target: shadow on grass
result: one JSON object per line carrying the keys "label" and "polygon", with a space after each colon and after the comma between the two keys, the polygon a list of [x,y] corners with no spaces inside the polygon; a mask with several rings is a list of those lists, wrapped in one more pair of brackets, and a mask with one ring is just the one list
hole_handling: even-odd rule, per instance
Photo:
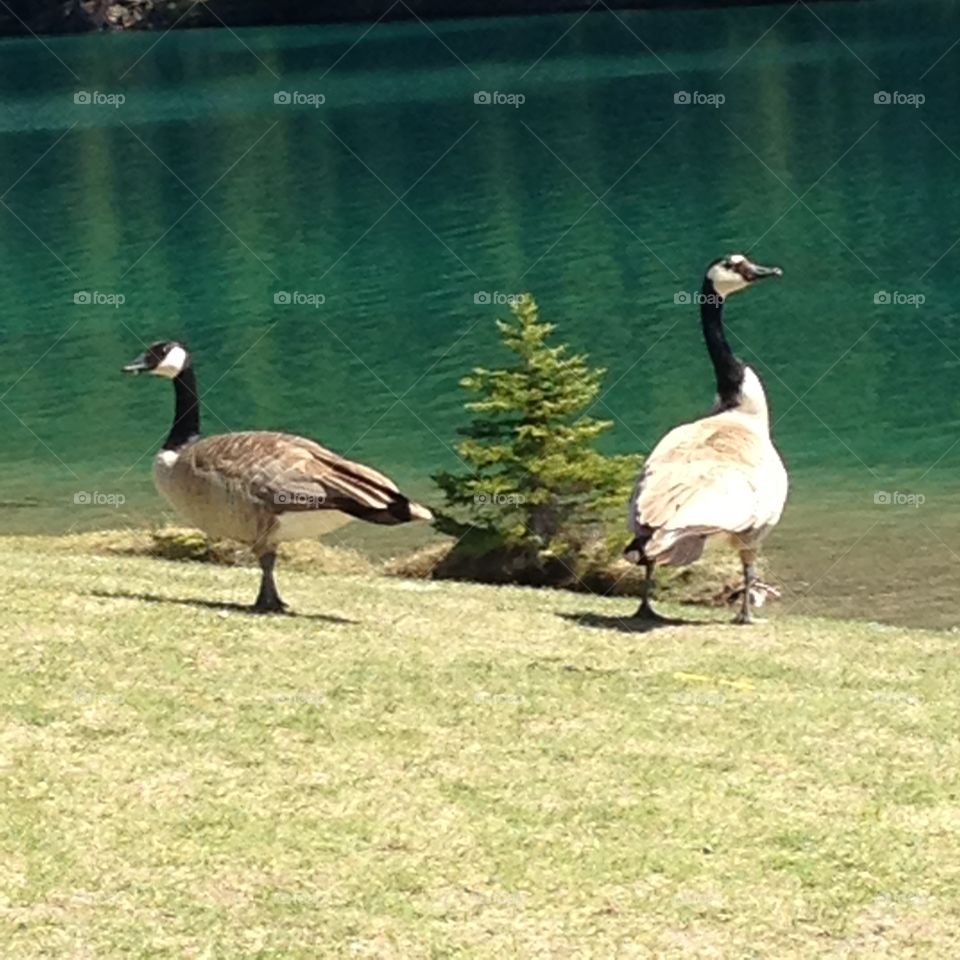
{"label": "shadow on grass", "polygon": [[716,625],[715,621],[665,617],[660,615],[654,617],[610,616],[585,612],[587,613],[558,614],[564,619],[588,628],[605,629],[628,633],[646,633],[665,628],[681,626],[701,626]]}
{"label": "shadow on grass", "polygon": [[317,614],[303,614],[287,611],[281,614],[264,614],[254,610],[253,606],[224,601],[217,601],[192,598],[183,598],[169,597],[145,593],[137,593],[92,591],[90,595],[102,598],[135,600],[152,603],[181,605],[220,611],[232,611],[260,618],[274,616],[321,621],[334,624],[357,624],[357,621],[333,615]]}

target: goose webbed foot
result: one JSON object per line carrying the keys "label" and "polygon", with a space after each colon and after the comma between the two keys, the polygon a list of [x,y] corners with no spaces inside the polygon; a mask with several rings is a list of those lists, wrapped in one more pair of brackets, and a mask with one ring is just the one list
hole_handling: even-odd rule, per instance
{"label": "goose webbed foot", "polygon": [[289,606],[278,596],[271,598],[264,598],[258,594],[257,599],[250,609],[252,613],[261,614],[285,614],[289,613]]}
{"label": "goose webbed foot", "polygon": [[632,619],[650,622],[666,622],[667,618],[656,612],[648,600],[644,599],[632,617]]}
{"label": "goose webbed foot", "polygon": [[642,624],[659,625],[682,625],[688,622],[681,619],[668,617],[659,613],[652,607],[648,601],[644,600],[630,619]]}

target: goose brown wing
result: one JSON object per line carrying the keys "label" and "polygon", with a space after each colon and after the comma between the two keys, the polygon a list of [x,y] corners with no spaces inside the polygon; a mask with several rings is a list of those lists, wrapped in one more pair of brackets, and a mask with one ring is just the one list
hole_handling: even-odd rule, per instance
{"label": "goose brown wing", "polygon": [[263,509],[276,513],[303,510],[334,509],[366,519],[388,523],[429,517],[429,512],[408,500],[388,477],[366,466],[349,460],[306,438],[276,432],[241,432],[211,437],[198,441],[185,452],[195,473],[209,482],[227,487],[233,495],[247,498]]}

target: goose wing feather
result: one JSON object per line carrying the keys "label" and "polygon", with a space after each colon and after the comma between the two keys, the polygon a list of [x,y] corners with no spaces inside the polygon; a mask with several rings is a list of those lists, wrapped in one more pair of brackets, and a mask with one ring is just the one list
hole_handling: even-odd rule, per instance
{"label": "goose wing feather", "polygon": [[737,414],[728,412],[680,426],[666,435],[650,455],[638,480],[630,505],[630,527],[632,532],[697,530],[702,533],[719,532],[742,532],[772,525],[778,521],[786,496],[786,474],[779,456],[765,432],[741,420]]}
{"label": "goose wing feather", "polygon": [[276,513],[301,510],[338,509],[348,512],[388,510],[399,503],[408,502],[392,480],[375,470],[344,458],[310,439],[282,433],[258,431],[226,434],[202,439],[191,446],[183,455],[195,475],[256,503],[261,508]]}

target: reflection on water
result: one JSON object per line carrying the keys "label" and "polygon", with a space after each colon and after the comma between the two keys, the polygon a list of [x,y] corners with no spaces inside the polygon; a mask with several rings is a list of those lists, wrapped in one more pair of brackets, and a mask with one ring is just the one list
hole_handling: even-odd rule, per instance
{"label": "reflection on water", "polygon": [[[242,31],[242,42],[225,31],[79,38],[3,42],[0,178],[5,309],[0,320],[0,420],[4,434],[0,530],[30,532],[149,523],[160,511],[149,477],[149,462],[167,427],[173,402],[164,383],[120,378],[119,367],[152,338],[183,337],[195,349],[208,431],[269,426],[301,432],[384,469],[429,501],[429,473],[457,463],[450,446],[462,417],[457,380],[470,365],[496,362],[495,301],[531,289],[565,338],[610,370],[596,413],[616,419],[610,449],[647,450],[665,429],[709,406],[712,386],[694,309],[683,301],[711,257],[738,248],[786,268],[785,280],[730,302],[730,338],[767,379],[778,442],[791,469],[792,496],[783,524],[770,541],[769,564],[801,608],[941,626],[955,623],[949,588],[960,515],[952,484],[960,459],[957,335],[954,314],[960,127],[955,113],[958,50],[930,69],[944,51],[949,3],[818,5],[833,34],[802,7],[609,14],[433,24],[381,25],[353,47],[367,26]],[[877,90],[925,91],[923,108],[874,104]],[[76,90],[125,93],[119,108],[73,103]],[[480,90],[524,94],[522,107],[475,104]],[[677,105],[676,92],[723,93],[722,107]],[[279,91],[325,95],[320,108],[274,103]],[[873,502],[883,491],[924,495],[921,507]],[[352,532],[382,547],[384,533]]]}

